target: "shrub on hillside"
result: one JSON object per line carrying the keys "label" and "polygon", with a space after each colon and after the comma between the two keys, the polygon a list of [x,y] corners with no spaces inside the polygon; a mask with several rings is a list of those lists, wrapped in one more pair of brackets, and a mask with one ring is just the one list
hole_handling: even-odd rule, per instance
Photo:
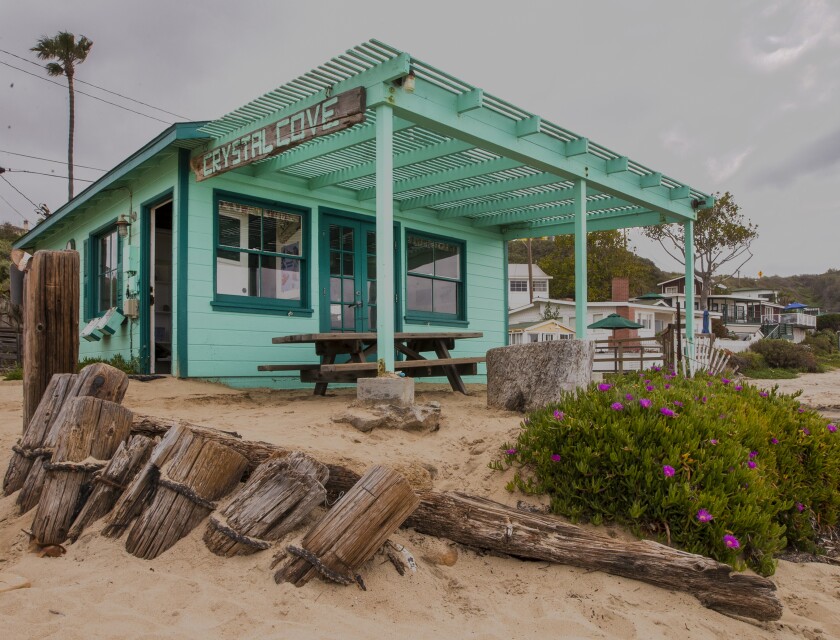
{"label": "shrub on hillside", "polygon": [[514,465],[519,467],[508,489],[549,495],[554,513],[593,522],[614,521],[630,525],[638,534],[651,535],[685,550],[710,556],[740,569],[747,565],[763,575],[772,574],[775,568],[774,554],[787,546],[813,550],[819,527],[836,527],[840,508],[840,433],[817,413],[801,407],[795,397],[709,376],[686,379],[671,374],[647,372],[618,378],[613,385],[601,383],[568,395],[559,403],[529,414],[515,443],[504,445],[503,459],[495,468]]}
{"label": "shrub on hillside", "polygon": [[761,354],[750,351],[745,351],[731,354],[728,366],[740,372],[748,376],[750,371],[762,370],[767,368],[767,364]]}
{"label": "shrub on hillside", "polygon": [[818,371],[818,364],[812,351],[801,344],[795,344],[787,340],[765,339],[755,342],[750,346],[750,350],[763,356],[768,367],[790,369],[812,372]]}
{"label": "shrub on hillside", "polygon": [[822,330],[806,337],[801,344],[807,346],[815,353],[819,355],[830,355],[838,351],[838,336],[833,330]]}
{"label": "shrub on hillside", "polygon": [[816,323],[818,331],[827,330],[835,331],[835,333],[840,332],[840,313],[833,313],[829,314],[824,314],[817,317]]}

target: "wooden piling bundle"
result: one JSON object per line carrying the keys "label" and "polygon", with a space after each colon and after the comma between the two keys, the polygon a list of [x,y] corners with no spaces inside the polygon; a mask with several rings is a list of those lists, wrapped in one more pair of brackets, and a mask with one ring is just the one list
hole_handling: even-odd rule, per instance
{"label": "wooden piling bundle", "polygon": [[120,444],[129,437],[132,421],[132,412],[118,404],[92,397],[77,397],[65,405],[56,423],[58,434],[55,451],[50,460],[44,463],[45,482],[32,527],[33,538],[41,544],[60,544],[65,541],[73,520],[83,505],[83,492],[92,479],[94,473],[105,466]]}
{"label": "wooden piling bundle", "polygon": [[290,546],[286,548],[291,557],[275,575],[275,582],[289,582],[301,587],[317,574],[327,579],[343,584],[357,583],[364,588],[364,584],[357,572],[361,565],[373,557],[375,553],[417,507],[421,502],[408,483],[398,472],[383,466],[373,466],[313,528],[302,541],[300,547]]}
{"label": "wooden piling bundle", "polygon": [[49,460],[58,440],[59,428],[64,419],[62,415],[74,397],[91,397],[115,403],[121,403],[128,386],[128,378],[125,373],[104,363],[95,363],[84,368],[74,379],[72,388],[66,394],[62,407],[44,438],[39,455],[34,461],[17,498],[17,503],[22,514],[37,506],[44,485],[45,475],[44,463]]}
{"label": "wooden piling bundle", "polygon": [[243,488],[223,510],[210,516],[204,538],[205,543],[211,551],[220,556],[248,555],[269,548],[273,542],[292,530],[317,506],[324,503],[326,496],[325,484],[329,476],[328,467],[300,452],[294,452],[287,456],[266,461],[256,469]]}
{"label": "wooden piling bundle", "polygon": [[68,533],[68,539],[75,541],[90,524],[103,517],[112,509],[128,483],[148,460],[156,441],[142,435],[135,435],[126,443],[122,441],[108,464],[92,478],[93,490],[72,525]]}
{"label": "wooden piling bundle", "polygon": [[134,517],[138,516],[126,540],[126,549],[135,556],[150,559],[157,557],[186,535],[216,508],[216,502],[232,491],[240,481],[248,466],[247,459],[232,449],[210,438],[206,438],[182,425],[171,428],[153,451],[149,461],[134,479],[118,502],[103,533],[110,536],[120,535],[131,523]]}
{"label": "wooden piling bundle", "polygon": [[20,441],[12,447],[13,454],[6,471],[3,484],[3,494],[7,496],[21,488],[35,461],[44,454],[43,443],[77,377],[76,374],[65,373],[53,375]]}

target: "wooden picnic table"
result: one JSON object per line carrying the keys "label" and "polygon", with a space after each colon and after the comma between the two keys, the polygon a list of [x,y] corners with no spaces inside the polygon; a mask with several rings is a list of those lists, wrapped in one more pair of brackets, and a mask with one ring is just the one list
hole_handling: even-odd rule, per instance
{"label": "wooden picnic table", "polygon": [[[272,344],[314,344],[316,355],[320,356],[320,363],[265,365],[258,366],[258,371],[300,371],[301,382],[315,382],[315,395],[324,395],[329,383],[354,382],[361,377],[375,377],[377,373],[377,362],[367,360],[377,354],[377,334],[373,332],[344,332],[299,334],[272,338]],[[477,364],[486,361],[484,357],[453,358],[450,353],[457,340],[483,337],[482,332],[399,332],[394,334],[394,347],[405,359],[396,362],[395,369],[411,377],[433,377],[446,376],[453,390],[468,394],[461,375],[476,375]],[[348,355],[348,362],[336,363],[336,358]],[[426,357],[423,353],[434,352],[436,357]]]}

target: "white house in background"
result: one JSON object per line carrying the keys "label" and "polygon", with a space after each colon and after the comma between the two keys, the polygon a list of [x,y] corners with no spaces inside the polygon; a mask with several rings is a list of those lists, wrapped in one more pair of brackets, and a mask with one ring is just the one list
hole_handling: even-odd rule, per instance
{"label": "white house in background", "polygon": [[575,331],[554,319],[535,322],[528,321],[515,324],[509,324],[509,344],[513,345],[518,344],[526,344],[534,342],[543,342],[575,338]]}
{"label": "white house in background", "polygon": [[[508,308],[513,309],[529,303],[531,299],[528,284],[528,264],[508,264]],[[549,281],[553,278],[533,263],[532,268],[533,300],[549,298]]]}

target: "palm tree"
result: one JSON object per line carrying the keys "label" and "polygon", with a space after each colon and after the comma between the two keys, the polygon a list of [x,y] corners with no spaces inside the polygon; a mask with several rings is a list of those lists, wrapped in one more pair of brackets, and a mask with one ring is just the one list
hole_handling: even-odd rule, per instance
{"label": "palm tree", "polygon": [[75,35],[68,32],[63,31],[52,37],[42,36],[31,50],[37,53],[38,58],[42,60],[57,60],[57,62],[49,62],[45,68],[50,76],[66,76],[68,81],[69,95],[69,130],[68,153],[68,200],[72,199],[74,194],[73,183],[73,159],[75,110],[74,97],[74,77],[76,65],[85,61],[94,42],[82,35],[77,41]]}

